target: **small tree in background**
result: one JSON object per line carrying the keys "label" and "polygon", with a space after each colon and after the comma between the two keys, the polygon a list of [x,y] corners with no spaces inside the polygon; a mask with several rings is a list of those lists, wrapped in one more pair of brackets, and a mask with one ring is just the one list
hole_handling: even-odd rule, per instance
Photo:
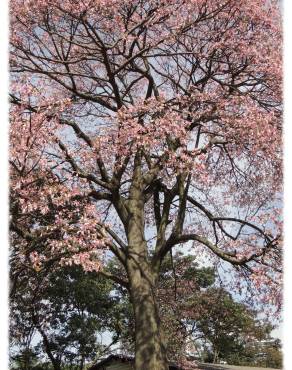
{"label": "small tree in background", "polygon": [[249,309],[244,304],[236,302],[228,292],[220,288],[210,288],[198,297],[195,312],[197,330],[202,333],[204,339],[211,344],[212,354],[213,355],[212,362],[217,363],[220,359],[227,359],[232,357],[232,354],[237,353],[239,357],[243,355],[246,345],[250,342],[258,342],[267,338],[267,334],[273,329],[270,325],[267,326],[257,319],[257,313]]}
{"label": "small tree in background", "polygon": [[283,356],[279,339],[275,339],[270,337],[269,332],[264,338],[266,339],[247,342],[241,349],[239,352],[233,352],[226,354],[225,358],[228,363],[237,365],[248,366],[253,366],[273,368],[281,369],[283,366]]}
{"label": "small tree in background", "polygon": [[[110,353],[111,346],[118,341],[121,330],[119,320],[123,314],[116,296],[112,295],[113,287],[111,282],[97,275],[93,272],[85,274],[79,266],[73,266],[52,271],[42,278],[32,270],[24,289],[17,289],[11,297],[11,332],[12,348],[11,361],[15,364],[17,359],[22,359],[23,365],[20,369],[33,369],[33,361],[39,360],[39,366],[44,366],[44,357],[51,362],[54,370],[67,369],[82,370],[86,364],[93,361],[103,355]],[[107,345],[102,344],[101,336],[106,330],[112,333],[112,343]],[[34,355],[27,358],[30,353]]]}

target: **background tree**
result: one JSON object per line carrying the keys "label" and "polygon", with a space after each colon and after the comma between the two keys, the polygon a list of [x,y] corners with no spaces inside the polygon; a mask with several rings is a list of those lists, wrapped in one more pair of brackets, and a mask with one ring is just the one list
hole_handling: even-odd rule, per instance
{"label": "background tree", "polygon": [[[84,274],[79,267],[73,266],[51,271],[41,287],[40,274],[31,270],[24,289],[21,284],[13,293],[11,303],[11,336],[13,344],[11,351],[12,368],[23,369],[83,369],[86,364],[96,362],[101,357],[115,351],[121,351],[128,354],[134,354],[134,318],[128,295],[126,290],[98,276],[93,272]],[[190,364],[191,356],[197,358],[203,355],[200,347],[204,344],[208,353],[203,360],[216,362],[220,359],[236,365],[255,365],[269,367],[281,367],[281,357],[280,346],[273,342],[269,336],[273,326],[265,325],[257,319],[256,313],[243,304],[237,303],[224,289],[214,287],[216,272],[211,268],[200,267],[193,256],[185,256],[179,253],[173,256],[167,255],[161,269],[158,287],[158,299],[162,326],[166,335],[165,339],[168,358],[185,366]],[[111,345],[106,346],[99,344],[98,338],[106,329],[111,338]],[[121,265],[114,259],[107,264],[107,270],[114,274],[121,270]],[[36,341],[36,333],[39,329],[43,339]],[[32,286],[32,281],[38,282],[40,287]],[[47,364],[50,358],[51,365]]]}
{"label": "background tree", "polygon": [[281,343],[279,339],[275,339],[270,337],[270,333],[268,331],[264,339],[255,341],[253,340],[246,342],[240,352],[235,352],[227,354],[226,359],[229,363],[246,366],[250,365],[253,366],[273,368],[277,368],[281,369],[283,366],[283,356],[281,347]]}
{"label": "background tree", "polygon": [[[103,355],[110,353],[112,345],[118,342],[121,331],[121,322],[123,315],[123,310],[119,305],[119,297],[113,293],[113,284],[108,280],[98,276],[94,272],[86,273],[78,266],[68,266],[51,272],[42,280],[32,272],[24,289],[17,289],[11,299],[11,361],[15,364],[18,359],[22,361],[21,369],[29,369],[34,368],[33,361],[39,360],[35,366],[44,366],[44,359],[51,362],[54,370],[65,369],[82,370],[89,363]],[[106,331],[111,332],[112,340],[108,345],[102,344],[101,335]]]}
{"label": "background tree", "polygon": [[243,354],[246,343],[251,341],[256,342],[266,339],[267,335],[272,329],[271,325],[267,326],[262,323],[257,317],[257,313],[251,310],[244,304],[236,302],[228,292],[220,288],[210,288],[200,295],[196,301],[196,308],[194,311],[197,317],[196,322],[196,329],[203,334],[203,338],[211,344],[213,357],[212,360],[216,364],[220,359],[225,359],[232,358],[233,353]]}
{"label": "background tree", "polygon": [[[165,336],[167,355],[169,359],[185,366],[189,365],[188,360],[199,358],[203,361],[218,363],[222,359],[231,364],[272,367],[281,367],[279,346],[274,346],[274,341],[270,335],[274,327],[268,322],[258,319],[259,313],[245,304],[237,302],[226,290],[219,286],[218,276],[212,267],[200,267],[194,256],[177,253],[173,255],[167,255],[161,267],[157,292],[157,297],[159,304],[159,311]],[[122,328],[120,348],[131,354],[134,352],[134,319],[126,290],[122,288],[120,295],[126,312],[125,316],[129,319]],[[117,261],[111,261],[109,268],[112,273],[120,272],[121,267]]]}
{"label": "background tree", "polygon": [[[190,302],[193,297],[197,297],[201,291],[215,282],[215,273],[212,268],[200,267],[196,261],[194,256],[185,256],[179,252],[173,255],[167,255],[161,267],[157,290],[157,298],[159,309],[159,314],[161,318],[163,330],[165,334],[164,339],[166,347],[167,356],[172,362],[185,363],[187,359],[187,347],[195,329],[194,322],[190,322],[192,317],[190,311],[197,308],[190,308]],[[120,305],[125,308],[125,316],[128,317],[128,321],[122,323],[122,330],[120,338],[121,342],[121,348],[132,354],[134,351],[134,342],[135,338],[134,327],[134,318],[127,291],[126,289],[121,290],[117,284],[116,289],[120,289],[120,294],[121,298]],[[112,260],[108,268],[113,274],[121,270],[120,264]]]}
{"label": "background tree", "polygon": [[258,366],[272,367],[277,368],[281,368],[283,365],[283,356],[281,342],[277,339],[275,340],[271,339],[265,343],[263,344],[265,345],[259,346],[262,350],[260,358],[257,359]]}
{"label": "background tree", "polygon": [[102,267],[106,250],[115,255],[124,267],[126,279],[107,273],[108,277],[128,289],[135,319],[135,369],[167,370],[167,359],[157,300],[157,287],[161,263],[174,246],[192,243],[196,255],[208,255],[212,262],[229,270],[228,283],[230,288],[245,290],[249,281],[249,293],[267,308],[279,306],[281,297],[278,285],[281,279],[281,220],[279,216],[281,184],[281,38],[278,2],[226,0],[222,2],[211,0],[188,1],[180,0],[163,1],[151,0],[91,0],[77,1],[11,0],[11,150],[10,154],[12,198],[11,233],[18,246],[17,262],[20,266],[30,260],[39,271],[57,260],[62,264],[78,263],[88,270],[106,274]]}
{"label": "background tree", "polygon": [[[200,267],[193,255],[185,256],[182,254],[167,255],[162,265],[158,286],[158,298],[160,313],[162,324],[166,338],[168,357],[177,362],[186,365],[188,355],[191,351],[191,344],[194,344],[193,337],[196,333],[196,325],[192,320],[192,313],[198,309],[197,304],[201,304],[196,298],[204,292],[207,287],[212,286],[215,282],[215,272],[213,268],[209,267]],[[192,348],[193,352],[197,352],[196,348]]]}
{"label": "background tree", "polygon": [[39,362],[39,358],[37,353],[28,348],[24,348],[16,352],[15,355],[10,360],[10,369],[15,370],[26,370],[30,369],[35,370],[50,370],[50,366],[45,366],[45,364]]}

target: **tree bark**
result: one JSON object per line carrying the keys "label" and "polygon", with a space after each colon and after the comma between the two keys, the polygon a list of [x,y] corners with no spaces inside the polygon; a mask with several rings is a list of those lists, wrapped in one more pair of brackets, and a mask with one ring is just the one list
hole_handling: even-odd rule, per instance
{"label": "tree bark", "polygon": [[54,370],[61,370],[60,361],[57,360],[54,356],[51,350],[51,345],[49,340],[45,332],[42,328],[37,319],[37,318],[33,312],[32,319],[36,327],[41,335],[43,340],[43,344],[46,352],[53,366]]}
{"label": "tree bark", "polygon": [[214,364],[218,362],[219,351],[215,348],[214,347],[214,351],[213,362]]}
{"label": "tree bark", "polygon": [[166,350],[163,338],[157,303],[152,283],[148,279],[147,277],[143,276],[136,270],[135,276],[131,280],[131,285],[130,289],[131,295],[131,299],[134,311],[135,323],[135,370],[168,370],[168,364],[166,354]]}
{"label": "tree bark", "polygon": [[135,160],[133,178],[128,201],[127,204],[128,216],[126,224],[126,230],[128,242],[128,253],[126,263],[126,267],[129,280],[129,286],[131,302],[133,306],[135,322],[135,370],[167,370],[168,366],[165,347],[161,331],[161,326],[155,292],[157,287],[158,273],[153,271],[149,258],[147,244],[144,235],[144,213],[145,199],[143,193],[145,185],[142,174],[140,153],[137,153]]}

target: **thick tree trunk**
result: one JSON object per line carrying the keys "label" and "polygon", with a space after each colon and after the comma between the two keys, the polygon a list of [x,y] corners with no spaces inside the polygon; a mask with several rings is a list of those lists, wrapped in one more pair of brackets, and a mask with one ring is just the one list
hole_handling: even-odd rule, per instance
{"label": "thick tree trunk", "polygon": [[133,305],[135,320],[135,370],[168,370],[166,351],[162,335],[158,309],[152,284],[148,281],[146,277],[140,276],[140,278],[132,279],[131,290],[131,300]]}
{"label": "thick tree trunk", "polygon": [[126,224],[126,228],[128,243],[127,269],[129,280],[131,301],[133,306],[135,321],[135,370],[168,370],[168,367],[165,347],[161,333],[161,328],[158,309],[155,294],[157,282],[157,273],[152,270],[149,258],[147,245],[144,235],[144,213],[145,199],[143,193],[145,185],[142,178],[140,153],[137,153],[135,160],[135,166],[129,198],[126,206],[129,214]]}

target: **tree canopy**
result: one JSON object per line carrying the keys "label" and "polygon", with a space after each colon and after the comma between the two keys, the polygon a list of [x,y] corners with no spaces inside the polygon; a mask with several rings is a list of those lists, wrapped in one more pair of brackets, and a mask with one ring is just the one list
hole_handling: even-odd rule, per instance
{"label": "tree canopy", "polygon": [[[10,226],[12,242],[16,245],[15,263],[20,274],[24,264],[32,263],[39,271],[57,263],[82,265],[86,271],[96,271],[128,289],[135,318],[135,369],[167,369],[167,360],[156,295],[160,268],[166,255],[175,247],[191,247],[195,254],[228,272],[222,275],[230,289],[245,293],[267,310],[279,311],[281,303],[281,191],[282,187],[281,108],[281,27],[278,1],[244,0],[195,0],[86,0],[82,1],[38,0],[11,0],[10,64],[11,68],[11,132],[10,136],[11,218]],[[108,254],[114,255],[124,267],[126,275],[112,274],[102,269]]]}

